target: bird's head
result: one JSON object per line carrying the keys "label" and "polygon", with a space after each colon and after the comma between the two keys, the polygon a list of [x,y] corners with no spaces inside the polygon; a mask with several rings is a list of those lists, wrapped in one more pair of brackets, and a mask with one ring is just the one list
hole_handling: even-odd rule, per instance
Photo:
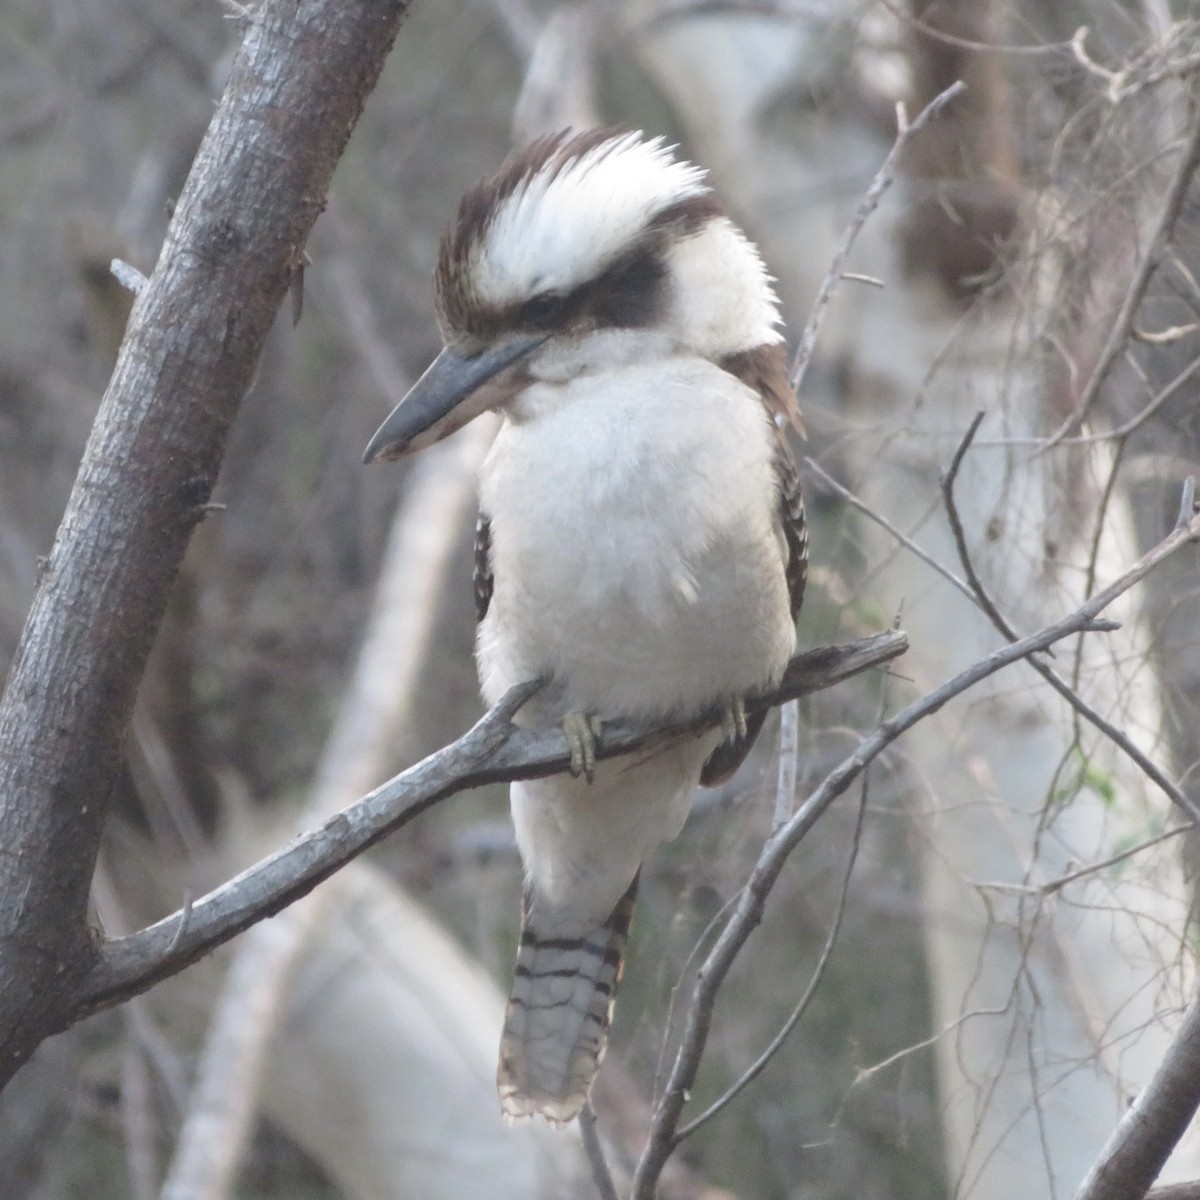
{"label": "bird's head", "polygon": [[456,219],[442,239],[436,276],[436,302],[445,348],[368,443],[364,460],[393,459],[441,439],[486,409],[503,407],[534,380],[565,380],[618,363],[683,351],[717,362],[781,343],[777,299],[756,249],[722,212],[700,169],[677,159],[661,140],[609,130],[560,133],[534,142],[464,196]]}

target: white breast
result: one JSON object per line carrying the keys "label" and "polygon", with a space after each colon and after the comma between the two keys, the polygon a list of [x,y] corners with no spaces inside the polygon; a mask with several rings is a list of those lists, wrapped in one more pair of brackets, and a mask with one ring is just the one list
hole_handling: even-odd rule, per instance
{"label": "white breast", "polygon": [[757,397],[727,373],[699,358],[674,357],[622,366],[559,384],[535,383],[513,406],[482,472],[481,506],[491,520],[494,593],[479,635],[478,654],[484,695],[493,703],[515,682],[548,674],[555,684],[539,716],[579,708],[602,716],[656,716],[700,710],[718,699],[764,686],[779,675],[794,645],[780,541],[776,531],[776,496],[771,464],[773,434]]}

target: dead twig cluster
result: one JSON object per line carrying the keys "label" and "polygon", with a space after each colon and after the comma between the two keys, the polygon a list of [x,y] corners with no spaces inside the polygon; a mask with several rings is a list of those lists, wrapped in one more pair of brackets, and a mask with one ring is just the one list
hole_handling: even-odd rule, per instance
{"label": "dead twig cluster", "polygon": [[1116,627],[1100,618],[1101,612],[1169,557],[1200,538],[1200,515],[1194,512],[1124,574],[1065,617],[1033,635],[1016,640],[979,661],[886,720],[822,781],[791,819],[771,834],[730,918],[699,969],[675,1060],[662,1098],[653,1114],[647,1146],[634,1177],[632,1200],[653,1200],[658,1177],[667,1159],[682,1139],[680,1122],[686,1101],[694,1084],[711,1027],[714,1008],[724,979],[764,914],[766,902],[788,857],[825,811],[884,750],[909,729],[987,677],[1009,665],[1038,654],[1063,639],[1082,633],[1110,630]]}

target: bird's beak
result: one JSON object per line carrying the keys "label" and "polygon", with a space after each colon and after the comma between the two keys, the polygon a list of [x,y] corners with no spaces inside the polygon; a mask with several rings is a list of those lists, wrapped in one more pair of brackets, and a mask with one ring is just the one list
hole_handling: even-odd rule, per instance
{"label": "bird's beak", "polygon": [[467,358],[448,348],[443,349],[371,438],[363,457],[364,464],[379,459],[389,461],[433,444],[461,427],[497,402],[496,391],[483,386],[545,342],[547,334],[509,338]]}

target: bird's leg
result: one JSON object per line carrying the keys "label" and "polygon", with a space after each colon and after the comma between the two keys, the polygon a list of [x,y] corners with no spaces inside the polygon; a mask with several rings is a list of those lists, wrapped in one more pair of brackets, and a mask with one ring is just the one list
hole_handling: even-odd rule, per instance
{"label": "bird's leg", "polygon": [[570,749],[570,773],[574,776],[584,775],[590,783],[593,779],[595,767],[595,743],[602,731],[602,722],[593,714],[580,711],[570,711],[563,716],[561,724]]}
{"label": "bird's leg", "polygon": [[724,741],[732,744],[745,737],[747,733],[747,722],[744,696],[736,695],[728,697],[723,701],[721,711],[721,725]]}

